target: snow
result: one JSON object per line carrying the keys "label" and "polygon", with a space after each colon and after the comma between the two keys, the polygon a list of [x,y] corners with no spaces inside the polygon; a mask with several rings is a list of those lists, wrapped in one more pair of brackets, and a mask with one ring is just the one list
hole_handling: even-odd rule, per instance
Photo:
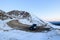
{"label": "snow", "polygon": [[51,27],[60,29],[60,26],[53,25],[53,26]]}
{"label": "snow", "polygon": [[5,21],[0,20],[0,30],[8,30],[13,28],[10,28],[7,24],[8,21],[11,21],[9,20],[5,20]]}
{"label": "snow", "polygon": [[[15,20],[13,19],[6,19],[8,20],[3,20],[5,21],[0,20],[0,40],[60,40],[60,30],[52,30],[48,32],[28,32],[20,30],[15,30],[17,29],[11,30],[12,28],[9,27],[6,23],[12,20]],[[31,23],[25,19],[24,20],[22,19],[20,20],[19,21],[25,24],[27,24],[31,25],[33,23]],[[60,28],[60,27],[55,26],[49,23],[47,24],[55,28]],[[8,30],[9,31],[4,31],[4,30]]]}
{"label": "snow", "polygon": [[14,30],[10,31],[6,32],[8,31],[4,32],[5,31],[0,31],[0,40],[58,40],[56,39],[60,40],[60,36],[58,34],[57,35],[55,30],[54,30],[47,33],[41,33],[43,32],[35,33],[28,32],[17,30]]}
{"label": "snow", "polygon": [[31,20],[23,19],[18,19],[20,23],[21,22],[23,24],[32,25],[33,24],[37,24],[37,26],[41,26],[46,24],[42,22],[42,21],[35,17],[30,18],[32,19],[32,22],[29,21]]}
{"label": "snow", "polygon": [[26,19],[21,19],[18,21],[24,24],[32,25],[32,23]]}

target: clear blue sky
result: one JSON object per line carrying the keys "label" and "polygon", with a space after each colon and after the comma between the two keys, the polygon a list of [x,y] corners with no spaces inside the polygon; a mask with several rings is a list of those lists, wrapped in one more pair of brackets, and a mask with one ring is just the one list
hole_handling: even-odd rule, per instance
{"label": "clear blue sky", "polygon": [[16,10],[21,10],[29,12],[34,14],[40,18],[43,19],[51,21],[52,20],[60,20],[60,0],[0,0],[0,9],[5,11]]}

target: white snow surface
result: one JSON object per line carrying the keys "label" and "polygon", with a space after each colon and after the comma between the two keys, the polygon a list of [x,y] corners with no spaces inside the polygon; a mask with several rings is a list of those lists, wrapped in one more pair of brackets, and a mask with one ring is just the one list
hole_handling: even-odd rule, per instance
{"label": "white snow surface", "polygon": [[[12,28],[10,28],[6,23],[9,22],[10,20],[13,20],[13,19],[7,19],[7,20],[4,20],[4,21],[0,20],[0,40],[60,40],[60,30],[53,30],[48,32],[37,32],[37,33],[36,32],[26,32],[26,31],[22,31],[22,30],[16,30],[14,29],[14,30],[11,30]],[[55,26],[48,23],[49,25],[51,25],[52,27],[54,27],[54,28],[58,28],[57,26]],[[22,23],[26,23],[26,21],[23,21],[23,22],[21,21]],[[9,31],[4,31],[4,30],[9,30]],[[29,22],[27,22],[27,25],[28,23],[30,24]],[[60,28],[60,27],[59,28]]]}

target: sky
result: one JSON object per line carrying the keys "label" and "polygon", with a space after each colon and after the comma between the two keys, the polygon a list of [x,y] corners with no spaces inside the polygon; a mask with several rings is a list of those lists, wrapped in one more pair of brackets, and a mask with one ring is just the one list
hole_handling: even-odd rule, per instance
{"label": "sky", "polygon": [[13,10],[19,10],[26,11],[32,14],[33,14],[38,17],[44,20],[49,21],[60,21],[60,0],[0,0],[0,9],[6,11],[7,12]]}

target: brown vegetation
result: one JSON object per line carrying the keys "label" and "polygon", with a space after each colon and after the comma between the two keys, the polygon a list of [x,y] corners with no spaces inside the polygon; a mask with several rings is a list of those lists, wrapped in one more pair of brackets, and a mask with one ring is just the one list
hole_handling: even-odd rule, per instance
{"label": "brown vegetation", "polygon": [[38,32],[45,31],[49,31],[50,29],[51,28],[46,28],[42,26],[37,27],[37,29],[35,30],[29,30],[29,27],[32,25],[28,25],[20,23],[19,24],[18,20],[13,20],[7,23],[10,27],[11,27],[15,29],[20,30],[28,31],[29,33],[29,31],[32,32]]}

